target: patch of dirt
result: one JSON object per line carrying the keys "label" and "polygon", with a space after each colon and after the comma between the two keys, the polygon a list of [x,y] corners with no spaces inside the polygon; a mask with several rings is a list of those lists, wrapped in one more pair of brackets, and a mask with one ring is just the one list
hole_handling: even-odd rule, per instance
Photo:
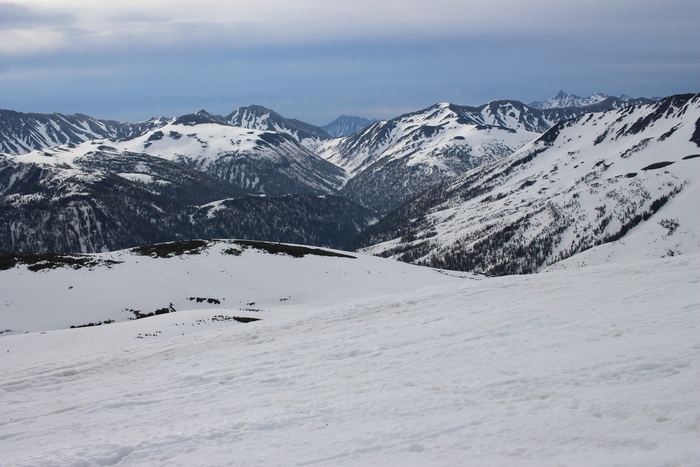
{"label": "patch of dirt", "polygon": [[98,259],[89,255],[85,255],[50,253],[5,253],[0,255],[0,270],[7,270],[19,265],[26,265],[28,270],[35,272],[47,269],[55,269],[61,267],[68,267],[77,270],[83,268],[93,268],[99,266],[105,266],[109,267],[122,263],[119,261]]}
{"label": "patch of dirt", "polygon": [[234,242],[245,247],[250,247],[265,251],[272,254],[285,254],[296,258],[300,258],[306,255],[310,255],[356,259],[356,257],[348,255],[316,248],[312,248],[308,247],[258,241],[242,240]]}
{"label": "patch of dirt", "polygon": [[188,240],[184,241],[181,241],[142,246],[130,250],[135,254],[157,258],[168,258],[176,256],[189,255],[193,255],[198,254],[209,245],[209,242],[202,240]]}

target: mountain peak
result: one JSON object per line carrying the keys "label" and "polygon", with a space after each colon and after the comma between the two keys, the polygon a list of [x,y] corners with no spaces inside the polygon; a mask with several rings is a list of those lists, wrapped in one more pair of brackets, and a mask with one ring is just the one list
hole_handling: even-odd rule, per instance
{"label": "mountain peak", "polygon": [[573,107],[583,107],[599,103],[607,99],[611,99],[617,102],[614,106],[619,107],[629,105],[636,105],[642,103],[647,103],[660,100],[657,98],[648,99],[644,98],[633,98],[624,94],[617,96],[612,96],[608,94],[596,92],[586,97],[582,97],[574,94],[569,94],[562,90],[560,90],[557,95],[544,101],[537,101],[527,104],[531,107],[543,110],[544,109],[564,108]]}
{"label": "mountain peak", "polygon": [[579,107],[594,104],[611,96],[601,93],[596,93],[592,94],[587,97],[583,97],[560,90],[555,96],[544,101],[534,102],[530,103],[529,106],[540,109],[562,108],[569,107]]}
{"label": "mountain peak", "polygon": [[295,119],[286,118],[272,110],[260,105],[251,105],[246,107],[240,107],[229,114],[223,117],[223,121],[230,125],[246,128],[264,131],[276,131],[288,134],[308,148],[313,149],[323,140],[330,139],[330,135],[320,127],[315,126]]}
{"label": "mountain peak", "polygon": [[350,135],[368,126],[377,121],[376,119],[372,119],[372,120],[357,116],[352,116],[344,114],[326,125],[320,127],[333,137],[341,137]]}

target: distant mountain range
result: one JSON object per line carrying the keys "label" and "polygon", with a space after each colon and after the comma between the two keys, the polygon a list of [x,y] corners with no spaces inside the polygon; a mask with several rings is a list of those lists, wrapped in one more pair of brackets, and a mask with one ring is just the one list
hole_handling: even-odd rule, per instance
{"label": "distant mountain range", "polygon": [[660,98],[632,98],[623,94],[620,96],[612,96],[602,93],[595,93],[587,97],[583,97],[560,91],[557,95],[544,101],[530,103],[529,106],[534,108],[541,109],[563,108],[570,107],[579,107],[591,105],[610,99],[614,106],[611,108],[618,108],[622,106],[633,105],[637,105],[652,102]]}
{"label": "distant mountain range", "polygon": [[612,97],[601,102],[582,107],[535,109],[517,101],[495,101],[476,107],[442,103],[388,120],[377,122],[349,136],[330,140],[320,145],[315,151],[322,157],[348,171],[349,180],[339,193],[381,214],[393,210],[412,197],[428,188],[473,168],[508,155],[547,130],[557,122],[587,113],[619,108],[622,102]]}
{"label": "distant mountain range", "polygon": [[[680,185],[667,179],[662,187],[640,189],[651,201],[637,203],[587,236],[576,230],[580,242],[564,249],[554,240],[571,222],[543,228],[541,238],[525,229],[521,235],[531,239],[538,253],[523,253],[529,246],[510,242],[509,233],[496,234],[492,229],[516,232],[504,213],[514,209],[532,225],[541,225],[542,212],[561,211],[563,217],[591,217],[591,212],[571,214],[550,198],[554,185],[542,189],[542,183],[560,172],[559,184],[571,183],[569,175],[579,180],[567,190],[594,190],[580,180],[599,176],[577,163],[573,173],[563,154],[584,152],[593,164],[611,157],[603,142],[613,139],[633,154],[656,141],[661,152],[678,143],[682,128],[692,128],[693,98],[677,95],[667,109],[663,122],[640,128],[639,122],[669,99],[625,107],[623,99],[611,97],[580,107],[535,108],[517,101],[495,101],[476,107],[443,103],[384,121],[376,121],[347,136],[334,137],[322,128],[284,117],[259,105],[241,108],[223,117],[203,111],[170,119],[160,118],[139,123],[107,122],[80,115],[2,113],[0,143],[8,153],[0,155],[0,251],[92,252],[195,237],[234,237],[333,246],[346,245],[412,262],[496,274],[534,271],[620,234],[609,230],[651,210],[656,190],[678,190]],[[517,172],[512,167],[531,167],[524,162],[532,153],[553,154],[556,161],[512,182],[519,188],[498,188]],[[367,124],[366,120],[344,116],[332,132],[343,132],[340,123]],[[623,174],[636,184],[645,177],[632,166]],[[610,200],[595,198],[606,214],[611,212]],[[551,136],[562,125],[567,125],[566,138]],[[532,201],[515,200],[521,191]],[[481,252],[480,242],[487,242],[491,250]],[[488,255],[500,255],[511,260],[496,261]],[[372,225],[358,240],[352,238]],[[596,164],[598,172],[610,162]],[[26,151],[37,145],[48,145],[44,148]],[[470,251],[468,262],[461,251]]]}
{"label": "distant mountain range", "polygon": [[[194,123],[215,123],[265,131],[277,131],[291,136],[307,148],[315,150],[321,142],[334,138],[348,136],[378,121],[359,117],[342,115],[329,124],[319,127],[294,119],[288,119],[258,104],[239,108],[224,116],[212,114],[204,110],[176,118],[158,117],[142,122],[124,122],[98,119],[82,114],[67,115],[56,113],[51,114],[23,113],[10,110],[0,110],[0,153],[22,154],[38,149],[64,144],[78,144],[86,141],[105,138],[127,139],[136,137],[175,121]],[[515,106],[542,109],[576,107],[588,107],[585,111],[599,111],[650,102],[652,99],[639,98],[633,99],[623,96],[617,98],[598,93],[586,98],[567,94],[562,91],[558,95],[543,102],[533,102],[527,106],[517,101],[494,101],[484,106],[494,107],[493,103],[512,102]],[[544,122],[536,123],[526,130],[543,132],[555,121],[574,116],[570,111],[549,112]],[[491,111],[498,113],[497,107]]]}

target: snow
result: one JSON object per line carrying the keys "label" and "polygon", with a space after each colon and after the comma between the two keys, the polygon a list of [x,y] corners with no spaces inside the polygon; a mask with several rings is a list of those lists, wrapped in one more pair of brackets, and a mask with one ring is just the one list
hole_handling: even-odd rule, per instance
{"label": "snow", "polygon": [[[591,105],[602,101],[610,96],[603,93],[595,93],[587,97],[583,97],[575,95],[568,94],[561,90],[557,95],[542,102],[531,102],[530,106],[540,109],[547,109],[565,107],[571,107]],[[622,101],[628,99],[623,95],[619,97]]]}
{"label": "snow", "polygon": [[[247,249],[240,256],[220,255],[230,244],[216,243],[200,254],[166,259],[137,256],[127,252],[94,255],[125,261],[110,268],[48,270],[35,274],[22,267],[0,272],[2,329],[10,313],[47,330],[0,336],[0,436],[4,465],[506,465],[644,466],[700,464],[697,442],[700,429],[698,343],[700,255],[596,266],[524,276],[488,278],[454,274],[358,255],[356,259],[312,256],[296,258]],[[176,306],[176,313],[88,328],[56,329],[50,316],[81,313],[103,320],[98,308],[110,303],[163,301],[193,293],[228,299],[219,306]],[[263,318],[250,323],[211,321],[220,314]],[[242,312],[238,300],[256,301],[261,311]],[[45,308],[22,309],[22,300],[37,303],[45,295]],[[65,284],[65,294],[76,293],[70,308],[60,297]],[[20,286],[25,295],[7,295]]]}
{"label": "snow", "polygon": [[[344,170],[337,169],[291,138],[270,144],[265,139],[270,136],[274,137],[277,133],[210,123],[204,123],[195,125],[179,124],[174,120],[154,130],[130,139],[103,139],[87,141],[77,145],[64,145],[38,150],[25,154],[4,156],[17,163],[31,163],[52,167],[81,169],[81,158],[102,152],[114,157],[123,152],[145,154],[188,165],[251,190],[265,190],[265,179],[254,173],[237,171],[248,165],[263,167],[273,165],[276,172],[283,172],[283,176],[314,192],[332,192],[344,182]],[[126,176],[129,180],[143,182],[148,180],[133,174]]]}
{"label": "snow", "polygon": [[152,183],[156,180],[154,177],[150,175],[142,173],[117,173],[117,175],[128,180],[136,182],[145,183],[143,184]]}
{"label": "snow", "polygon": [[[200,254],[159,258],[139,255],[128,250],[86,256],[98,260],[101,264],[76,270],[67,268],[45,269],[33,273],[23,266],[0,272],[0,294],[5,305],[1,313],[0,327],[19,333],[63,329],[92,322],[110,320],[122,322],[134,317],[127,309],[140,310],[145,313],[171,305],[177,310],[212,308],[210,304],[193,302],[190,297],[216,298],[222,302],[221,309],[244,310],[250,308],[265,311],[333,304],[338,300],[351,300],[449,282],[462,281],[461,277],[476,277],[461,273],[439,274],[429,269],[368,256],[359,261],[351,258],[307,256],[300,258],[283,255],[271,255],[256,249],[246,249],[232,241],[211,242]],[[241,251],[239,255],[225,254],[230,249]],[[42,294],[27,294],[27,290],[41,290]]]}
{"label": "snow", "polygon": [[[493,170],[502,175],[491,189],[466,201],[459,199],[445,202],[427,214],[425,223],[435,234],[430,240],[432,249],[414,262],[428,261],[433,254],[439,256],[460,241],[468,248],[490,233],[506,225],[515,225],[524,217],[533,224],[518,231],[527,239],[535,238],[545,226],[565,226],[560,237],[553,237],[555,245],[547,262],[555,262],[559,254],[569,249],[592,247],[596,240],[621,231],[621,222],[648,211],[655,200],[668,196],[668,203],[651,217],[635,226],[619,242],[594,248],[554,267],[570,267],[577,264],[601,264],[611,261],[632,261],[700,251],[700,219],[696,203],[700,190],[700,158],[687,158],[698,152],[697,144],[690,142],[700,115],[700,101],[696,96],[680,108],[667,110],[663,117],[654,119],[641,133],[624,132],[653,113],[659,103],[582,116],[562,127],[551,147],[542,141],[534,141],[493,165],[480,167],[453,180],[446,190],[461,186],[460,182],[482,172],[485,183]],[[365,253],[382,254],[402,244],[401,237],[364,248]],[[673,163],[660,169],[647,169],[654,164],[665,161]],[[679,227],[671,234],[665,226],[678,221]],[[563,220],[558,221],[550,212],[554,208]],[[526,163],[516,164],[529,156],[535,157]]]}
{"label": "snow", "polygon": [[[450,171],[444,161],[451,151],[473,152],[473,158],[483,160],[479,163],[492,161],[512,152],[539,136],[539,134],[522,130],[515,132],[500,128],[485,129],[477,126],[460,123],[457,114],[451,110],[449,103],[439,103],[423,111],[410,114],[387,121],[379,122],[362,130],[363,134],[378,133],[385,128],[391,129],[382,141],[372,141],[371,145],[353,149],[351,158],[343,150],[344,145],[355,140],[357,134],[328,141],[318,147],[317,152],[320,156],[343,168],[351,175],[356,175],[378,160],[398,160],[409,158],[408,166],[421,165],[433,166],[444,171]],[[439,131],[427,137],[422,130],[430,127],[440,127]],[[517,121],[512,128],[518,128]]]}
{"label": "snow", "polygon": [[[261,135],[266,132],[216,124],[202,124],[190,126],[169,123],[157,129],[135,138],[119,141],[105,139],[88,141],[70,148],[65,145],[34,151],[26,154],[13,157],[17,162],[75,166],[75,160],[92,152],[101,146],[111,147],[113,150],[147,154],[171,160],[177,160],[185,153],[188,159],[212,161],[224,154],[241,152],[255,158],[254,151]],[[149,139],[159,132],[164,134],[161,139]]]}

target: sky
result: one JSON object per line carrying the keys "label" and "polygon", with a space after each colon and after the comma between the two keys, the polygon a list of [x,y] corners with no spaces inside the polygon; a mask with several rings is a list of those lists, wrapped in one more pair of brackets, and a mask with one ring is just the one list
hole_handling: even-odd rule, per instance
{"label": "sky", "polygon": [[476,106],[496,99],[515,99],[526,103],[546,99],[561,91],[586,96],[596,92],[648,97],[700,91],[700,3],[696,0],[490,0],[358,0],[335,2],[324,0],[119,0],[17,0],[0,3],[0,108],[26,112],[81,113],[104,119],[139,121],[156,116],[174,116],[203,110],[224,115],[242,106],[257,104],[271,108],[284,116],[323,126],[342,114],[384,119],[442,102]]}

